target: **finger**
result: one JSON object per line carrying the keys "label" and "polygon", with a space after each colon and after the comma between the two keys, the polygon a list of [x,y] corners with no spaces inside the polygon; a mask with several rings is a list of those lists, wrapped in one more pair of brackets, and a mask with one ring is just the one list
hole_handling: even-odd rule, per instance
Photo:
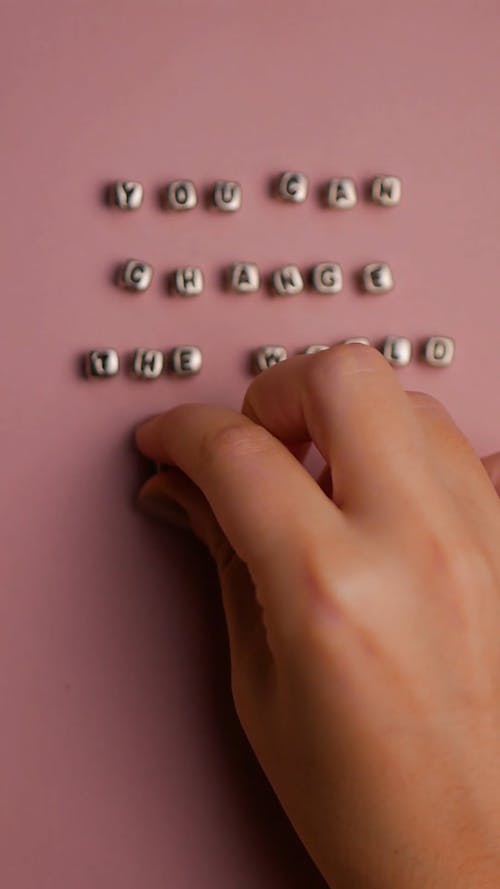
{"label": "finger", "polygon": [[[489,508],[493,491],[486,464],[480,460],[466,436],[459,428],[443,404],[429,394],[410,390],[407,395],[426,436],[428,455],[442,482],[446,484],[450,492],[469,507],[473,504],[483,511]],[[495,454],[489,459],[492,473],[496,472]],[[493,504],[496,510],[497,505],[496,500]]]}
{"label": "finger", "polygon": [[[152,460],[177,466],[201,489],[226,537],[238,555],[246,564],[263,597],[262,604],[285,633],[300,621],[309,559],[326,540],[331,549],[341,545],[340,536],[344,528],[344,520],[304,468],[277,439],[242,415],[230,410],[206,405],[187,404],[174,408],[138,427],[136,438],[139,449]],[[271,595],[272,588],[279,591]]]}
{"label": "finger", "polygon": [[416,488],[421,484],[420,471],[424,469],[423,463],[416,460],[422,445],[420,428],[395,372],[377,350],[361,344],[344,344],[318,354],[297,356],[277,365],[258,376],[249,387],[242,408],[244,414],[250,414],[276,437],[288,444],[309,438],[314,442],[332,471],[335,502],[340,506],[348,507],[374,505],[377,509],[405,496],[408,487]]}
{"label": "finger", "polygon": [[[288,441],[283,441],[287,448],[296,458],[299,462],[303,463],[306,459],[311,448],[311,440],[304,439],[306,440]],[[247,404],[245,414],[251,420],[259,425],[259,419],[250,404]]]}
{"label": "finger", "polygon": [[205,544],[220,570],[230,561],[234,553],[218,524],[208,503],[202,493],[184,473],[174,468],[167,468],[151,477],[142,485],[137,497],[138,504],[142,511],[159,520],[191,531]]}
{"label": "finger", "polygon": [[208,549],[217,566],[228,633],[232,665],[235,670],[250,670],[253,676],[259,676],[272,661],[263,624],[261,609],[256,600],[255,591],[246,567],[236,555],[216,520],[208,502],[202,493],[186,475],[179,470],[171,468],[153,476],[145,482],[138,494],[138,505],[142,511],[162,522],[191,530]]}
{"label": "finger", "polygon": [[486,457],[482,461],[490,479],[493,484],[498,495],[500,496],[500,452],[496,452]]}

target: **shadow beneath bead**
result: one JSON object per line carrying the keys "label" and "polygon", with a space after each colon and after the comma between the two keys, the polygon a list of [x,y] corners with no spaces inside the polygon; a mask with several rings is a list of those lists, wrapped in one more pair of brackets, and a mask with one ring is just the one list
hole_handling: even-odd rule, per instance
{"label": "shadow beneath bead", "polygon": [[362,179],[360,187],[360,192],[362,199],[374,207],[374,203],[372,199],[372,188],[373,178],[366,178],[368,177]]}
{"label": "shadow beneath bead", "polygon": [[325,210],[332,210],[328,203],[328,193],[329,189],[328,182],[323,182],[318,185],[315,190],[315,196],[320,209]]}
{"label": "shadow beneath bead", "polygon": [[74,375],[79,379],[83,379],[88,380],[87,363],[87,353],[72,357],[72,363]]}
{"label": "shadow beneath bead", "polygon": [[98,201],[99,205],[105,207],[109,208],[113,208],[114,204],[113,197],[113,186],[109,183],[101,184],[98,188]]}
{"label": "shadow beneath bead", "polygon": [[157,188],[154,192],[154,196],[153,198],[155,207],[165,213],[168,209],[166,197],[166,186],[162,186]]}

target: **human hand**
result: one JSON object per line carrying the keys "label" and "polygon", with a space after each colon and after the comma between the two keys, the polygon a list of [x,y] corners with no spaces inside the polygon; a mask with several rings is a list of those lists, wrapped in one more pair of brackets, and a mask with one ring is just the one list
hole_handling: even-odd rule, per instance
{"label": "human hand", "polygon": [[[316,355],[295,357],[258,376],[248,388],[241,413],[205,405],[181,405],[141,426],[137,432],[137,445],[148,458],[173,467],[147,481],[139,497],[146,511],[173,517],[172,500],[181,506],[192,530],[205,542],[217,563],[229,635],[234,702],[242,725],[287,814],[328,883],[338,889],[459,889],[498,886],[500,878],[500,503],[493,482],[500,486],[500,454],[481,462],[442,406],[427,395],[405,392],[385,359],[371,347],[352,343]],[[318,481],[301,464],[309,441],[314,441],[327,464]]]}

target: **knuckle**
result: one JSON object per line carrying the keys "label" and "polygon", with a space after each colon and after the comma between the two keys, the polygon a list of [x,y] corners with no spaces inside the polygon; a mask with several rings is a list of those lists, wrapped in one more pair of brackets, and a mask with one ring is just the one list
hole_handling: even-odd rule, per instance
{"label": "knuckle", "polygon": [[446,531],[427,527],[421,529],[418,535],[418,544],[416,550],[417,561],[420,567],[418,575],[424,581],[423,586],[442,597],[451,597],[454,601],[467,600],[471,592],[474,598],[480,589],[491,578],[491,568],[487,554],[470,530],[450,518]]}
{"label": "knuckle", "polygon": [[434,411],[442,414],[446,412],[446,410],[441,402],[435,397],[426,392],[416,391],[411,391],[407,393],[413,406],[419,409]]}
{"label": "knuckle", "polygon": [[456,571],[455,554],[451,542],[439,532],[427,528],[419,533],[417,552],[418,560],[424,568],[426,573],[440,586],[452,580]]}
{"label": "knuckle", "polygon": [[201,442],[200,453],[202,462],[211,464],[215,461],[226,460],[234,460],[262,453],[269,449],[272,438],[269,432],[262,427],[255,424],[232,422],[207,433]]}
{"label": "knuckle", "polygon": [[324,381],[325,379],[340,378],[351,374],[378,371],[382,368],[386,370],[388,366],[386,361],[377,349],[366,345],[344,344],[339,344],[314,355],[308,366],[307,382],[313,386],[318,382]]}
{"label": "knuckle", "polygon": [[330,558],[326,556],[327,550],[320,545],[315,550],[311,550],[302,556],[300,585],[303,592],[302,602],[303,602],[298,628],[301,638],[316,644],[325,634],[330,637],[335,628],[345,621],[347,616],[343,600],[343,591],[346,578],[346,573],[338,561],[333,572]]}

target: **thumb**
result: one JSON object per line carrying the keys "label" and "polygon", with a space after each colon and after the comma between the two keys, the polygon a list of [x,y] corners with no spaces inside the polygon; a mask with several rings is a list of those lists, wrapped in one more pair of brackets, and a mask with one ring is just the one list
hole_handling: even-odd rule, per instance
{"label": "thumb", "polygon": [[166,467],[146,481],[139,491],[137,503],[141,511],[163,523],[190,531],[207,547],[222,575],[226,565],[234,558],[234,552],[222,532],[204,495],[185,474],[175,468]]}
{"label": "thumb", "polygon": [[500,497],[500,452],[498,452],[485,457],[482,461],[485,468],[497,492]]}
{"label": "thumb", "polygon": [[233,677],[241,688],[258,679],[269,664],[270,656],[260,605],[257,600],[254,585],[247,568],[232,548],[216,519],[210,505],[202,492],[182,471],[174,467],[165,469],[148,479],[139,491],[138,504],[141,511],[164,523],[189,530],[207,547],[217,566],[229,639]]}

